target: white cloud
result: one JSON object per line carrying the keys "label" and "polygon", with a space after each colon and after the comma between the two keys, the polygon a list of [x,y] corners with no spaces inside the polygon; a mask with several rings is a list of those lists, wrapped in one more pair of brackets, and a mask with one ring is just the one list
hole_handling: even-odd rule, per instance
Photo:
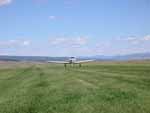
{"label": "white cloud", "polygon": [[0,0],[0,6],[6,5],[11,3],[13,1],[11,0]]}
{"label": "white cloud", "polygon": [[26,46],[30,45],[30,41],[23,41],[23,45]]}
{"label": "white cloud", "polygon": [[0,52],[0,55],[10,55],[6,52]]}
{"label": "white cloud", "polygon": [[146,41],[150,41],[150,35],[146,35],[148,36],[143,37],[143,40]]}
{"label": "white cloud", "polygon": [[111,49],[112,51],[113,46],[112,46],[114,43],[108,40],[107,41],[105,40],[106,41],[102,40],[104,41],[100,40],[102,41],[98,40],[99,41],[95,42],[96,43],[92,45],[89,49],[91,51],[91,55],[101,55],[105,54],[106,56],[106,53],[110,53]]}
{"label": "white cloud", "polygon": [[124,41],[128,42],[132,44],[139,44],[144,43],[150,41],[150,35],[147,35],[142,37],[132,36],[124,38],[122,38],[116,39],[119,41]]}
{"label": "white cloud", "polygon": [[0,41],[0,48],[7,47],[15,47],[22,46],[26,46],[30,45],[30,41],[26,40],[7,40],[3,41]]}
{"label": "white cloud", "polygon": [[61,38],[50,39],[50,44],[53,45],[57,46],[61,46],[65,47],[63,46],[68,47],[80,47],[86,45],[88,43],[88,39],[85,37],[79,37],[73,38],[69,38],[59,37]]}
{"label": "white cloud", "polygon": [[129,41],[133,41],[138,40],[137,37],[131,36],[132,37],[128,37],[124,40]]}
{"label": "white cloud", "polygon": [[131,36],[127,37],[122,37],[124,38],[120,37],[116,39],[119,41],[132,41],[137,40],[137,37],[135,36]]}
{"label": "white cloud", "polygon": [[52,20],[56,19],[56,16],[52,15],[48,17],[50,18],[48,19]]}

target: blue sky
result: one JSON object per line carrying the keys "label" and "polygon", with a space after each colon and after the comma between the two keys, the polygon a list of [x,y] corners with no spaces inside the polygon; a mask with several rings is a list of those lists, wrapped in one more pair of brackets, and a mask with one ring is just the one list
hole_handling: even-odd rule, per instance
{"label": "blue sky", "polygon": [[72,56],[111,55],[126,54],[146,52],[150,52],[150,0],[0,0],[0,55],[13,55],[52,56]]}

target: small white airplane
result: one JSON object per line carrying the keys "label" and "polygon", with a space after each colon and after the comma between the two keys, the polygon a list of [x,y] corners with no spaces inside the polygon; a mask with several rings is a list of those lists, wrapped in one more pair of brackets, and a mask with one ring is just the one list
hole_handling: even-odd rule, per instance
{"label": "small white airplane", "polygon": [[66,61],[48,61],[48,63],[53,63],[60,64],[64,64],[64,67],[66,67],[68,63],[69,64],[71,65],[72,63],[74,67],[74,64],[79,64],[79,67],[81,67],[81,64],[84,63],[91,62],[95,60],[82,60],[78,61],[75,57],[71,57]]}

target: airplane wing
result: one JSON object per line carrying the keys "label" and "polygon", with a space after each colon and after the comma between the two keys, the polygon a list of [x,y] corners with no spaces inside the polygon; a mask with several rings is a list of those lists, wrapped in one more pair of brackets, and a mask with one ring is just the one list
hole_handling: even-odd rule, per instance
{"label": "airplane wing", "polygon": [[48,61],[48,63],[52,63],[63,64],[69,63],[70,62],[62,61]]}
{"label": "airplane wing", "polygon": [[75,63],[85,63],[95,61],[93,60],[84,60],[80,61],[76,61]]}

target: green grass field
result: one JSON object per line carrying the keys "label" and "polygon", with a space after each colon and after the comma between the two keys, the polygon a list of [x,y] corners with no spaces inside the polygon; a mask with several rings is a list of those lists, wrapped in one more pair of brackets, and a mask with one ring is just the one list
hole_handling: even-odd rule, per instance
{"label": "green grass field", "polygon": [[87,64],[80,68],[76,66],[77,67],[69,67],[66,69],[61,65],[44,64],[32,63],[4,63],[0,64],[0,113],[150,113],[150,61],[144,61],[138,62],[135,61],[131,62],[99,62]]}

